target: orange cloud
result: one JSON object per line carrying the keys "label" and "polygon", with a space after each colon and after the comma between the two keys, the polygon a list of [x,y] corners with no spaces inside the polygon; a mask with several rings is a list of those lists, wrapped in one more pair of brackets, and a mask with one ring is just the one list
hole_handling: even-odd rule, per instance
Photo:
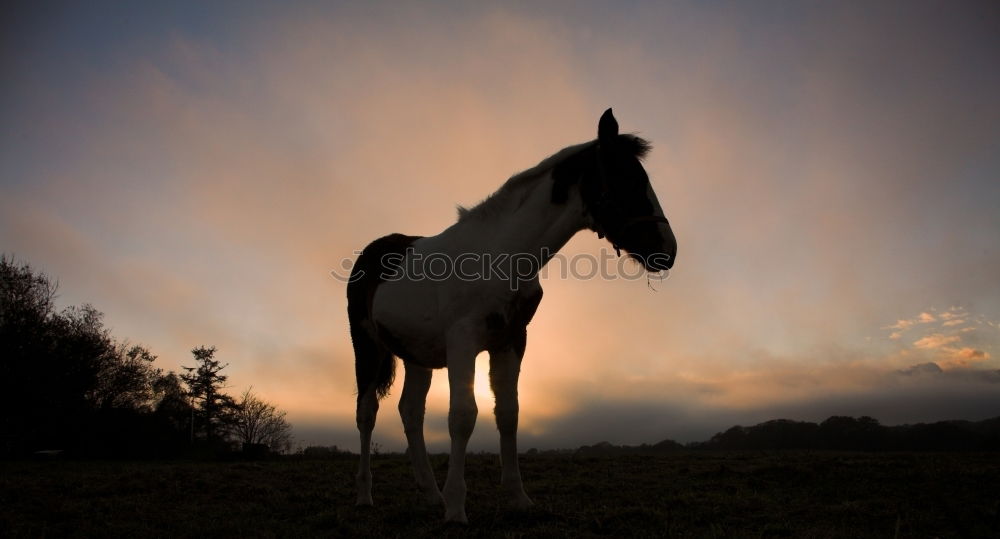
{"label": "orange cloud", "polygon": [[901,331],[904,331],[919,324],[927,324],[936,321],[936,318],[930,312],[921,312],[917,317],[910,319],[899,319],[896,323],[889,326],[886,326],[882,329],[893,329]]}
{"label": "orange cloud", "polygon": [[889,329],[906,330],[915,323],[909,320],[905,320],[899,319],[894,325],[886,326],[882,329]]}
{"label": "orange cloud", "polygon": [[969,367],[975,364],[981,363],[990,359],[990,354],[984,351],[967,347],[961,348],[947,348],[943,350],[944,354],[944,359],[940,362],[943,367],[957,368],[958,367]]}
{"label": "orange cloud", "polygon": [[941,348],[942,347],[949,344],[960,341],[960,337],[956,336],[947,336],[939,334],[933,334],[924,337],[914,342],[913,345],[918,348],[929,349]]}
{"label": "orange cloud", "polygon": [[939,315],[942,320],[948,321],[953,319],[963,317],[968,315],[967,311],[963,308],[953,306],[948,309],[940,313]]}
{"label": "orange cloud", "polygon": [[[937,330],[926,328],[929,333],[912,342],[912,348],[902,347],[898,352],[901,363],[909,363],[934,364],[944,369],[958,370],[971,369],[991,360],[991,355],[980,346],[976,347],[959,345],[964,339],[978,344],[995,342],[996,338],[980,330],[992,326],[993,322],[981,316],[971,316],[965,308],[951,307],[936,316],[942,322]],[[914,318],[899,321],[891,327],[913,328],[925,320],[929,323],[934,316],[926,311]],[[890,340],[899,341],[902,330],[892,332],[889,336]]]}

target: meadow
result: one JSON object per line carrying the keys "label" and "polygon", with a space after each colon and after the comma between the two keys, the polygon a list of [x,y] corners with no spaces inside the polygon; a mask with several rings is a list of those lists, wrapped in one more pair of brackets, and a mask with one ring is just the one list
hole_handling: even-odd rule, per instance
{"label": "meadow", "polygon": [[[353,478],[356,462],[353,458],[307,459],[288,457],[255,461],[8,461],[0,464],[0,537],[124,536],[135,537],[296,537],[300,536],[463,537],[996,537],[1000,531],[1000,458],[991,453],[699,452],[654,456],[589,457],[540,454],[522,456],[522,471],[535,507],[523,513],[504,509],[498,495],[500,468],[496,454],[470,455],[467,469],[469,526],[444,524],[441,510],[419,504],[406,456],[396,454],[378,455],[373,462],[376,507],[355,508]],[[443,481],[448,456],[431,457],[439,481]]]}

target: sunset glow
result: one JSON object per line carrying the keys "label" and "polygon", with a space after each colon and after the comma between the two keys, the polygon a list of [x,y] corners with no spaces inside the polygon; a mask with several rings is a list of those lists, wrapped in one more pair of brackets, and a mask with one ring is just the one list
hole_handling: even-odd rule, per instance
{"label": "sunset glow", "polygon": [[[612,106],[624,132],[636,132],[655,145],[644,165],[679,241],[677,264],[664,282],[563,278],[554,270],[542,281],[546,296],[530,326],[520,385],[521,448],[704,439],[729,426],[780,417],[817,421],[832,415],[871,415],[886,423],[985,418],[1000,414],[1000,80],[1000,14],[988,3],[679,3],[635,2],[619,13],[598,2],[483,7],[447,2],[306,6],[258,10],[166,3],[154,13],[70,3],[50,13],[26,7],[4,31],[0,137],[0,248],[60,281],[60,305],[93,303],[116,334],[150,347],[162,369],[179,370],[197,345],[215,345],[236,393],[249,386],[288,413],[299,445],[335,444],[354,449],[354,377],[344,284],[330,274],[348,272],[357,250],[389,232],[432,236],[455,221],[455,205],[473,206],[513,175],[567,146],[594,139],[600,112]],[[447,372],[437,370],[428,400],[427,441],[433,451],[447,446]],[[478,358],[475,388],[480,413],[471,448],[496,449],[486,355]],[[396,406],[403,381],[401,364],[391,396],[382,404],[374,439],[395,450],[405,445]],[[608,243],[585,231],[573,238],[561,254],[612,252]]]}

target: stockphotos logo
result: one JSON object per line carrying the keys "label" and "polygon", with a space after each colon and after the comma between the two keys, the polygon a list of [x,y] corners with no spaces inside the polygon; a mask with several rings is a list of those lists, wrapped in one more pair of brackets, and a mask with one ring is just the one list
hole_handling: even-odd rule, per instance
{"label": "stockphotos logo", "polygon": [[[381,262],[382,271],[381,279],[387,281],[443,281],[454,279],[464,281],[495,280],[508,282],[514,291],[522,283],[536,278],[545,279],[551,278],[587,280],[596,278],[604,280],[638,280],[644,278],[648,281],[663,281],[669,277],[669,271],[647,272],[645,265],[663,266],[671,259],[666,253],[654,253],[646,259],[634,253],[624,258],[604,248],[597,255],[587,254],[576,254],[569,257],[543,249],[537,253],[477,253],[469,252],[456,255],[441,253],[418,253],[411,247],[404,253],[390,253],[383,256]],[[336,280],[343,282],[357,281],[366,275],[364,269],[353,273],[354,259],[346,258],[340,262],[341,269],[329,272]],[[354,251],[356,258],[362,251]]]}

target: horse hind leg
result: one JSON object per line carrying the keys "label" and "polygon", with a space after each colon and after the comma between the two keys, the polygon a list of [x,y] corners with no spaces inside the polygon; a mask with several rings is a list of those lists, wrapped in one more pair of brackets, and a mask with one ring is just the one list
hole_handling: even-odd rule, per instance
{"label": "horse hind leg", "polygon": [[392,383],[394,372],[394,357],[369,334],[352,322],[352,337],[355,353],[355,366],[358,390],[356,417],[360,438],[360,462],[356,478],[357,494],[357,505],[372,505],[371,440],[379,405],[379,401],[387,392]]}
{"label": "horse hind leg", "polygon": [[427,453],[424,436],[424,419],[427,394],[430,388],[433,370],[410,364],[404,362],[405,372],[404,384],[398,407],[404,428],[415,479],[427,504],[440,506],[443,502]]}
{"label": "horse hind leg", "polygon": [[372,492],[372,477],[370,460],[371,456],[371,439],[379,404],[373,387],[363,392],[359,392],[356,415],[358,428],[360,435],[360,459],[359,468],[356,476],[357,496],[356,504],[360,506],[365,505],[369,506],[373,505]]}

